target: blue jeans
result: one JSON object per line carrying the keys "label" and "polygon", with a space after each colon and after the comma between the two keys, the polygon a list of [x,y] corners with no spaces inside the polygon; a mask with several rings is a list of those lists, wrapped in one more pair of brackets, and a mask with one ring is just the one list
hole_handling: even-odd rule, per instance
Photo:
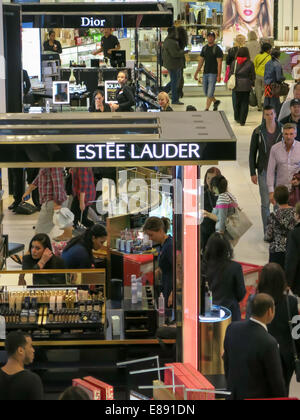
{"label": "blue jeans", "polygon": [[180,77],[180,69],[176,69],[178,70],[169,70],[170,77],[171,81],[172,102],[173,103],[175,103],[179,101],[178,88]]}
{"label": "blue jeans", "polygon": [[263,223],[264,231],[265,233],[266,231],[267,224],[270,216],[270,206],[269,191],[267,185],[267,173],[265,169],[261,174],[258,174],[258,181],[261,200],[261,214]]}
{"label": "blue jeans", "polygon": [[204,74],[203,77],[203,89],[206,97],[208,98],[212,98],[214,97],[215,89],[217,81],[217,74],[212,74],[208,73],[210,74]]}

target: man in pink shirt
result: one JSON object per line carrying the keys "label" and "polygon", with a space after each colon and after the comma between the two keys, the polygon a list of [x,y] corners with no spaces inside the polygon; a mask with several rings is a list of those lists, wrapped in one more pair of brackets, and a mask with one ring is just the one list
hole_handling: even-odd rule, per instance
{"label": "man in pink shirt", "polygon": [[300,171],[300,142],[296,141],[297,132],[297,128],[295,124],[288,123],[283,126],[283,141],[276,144],[272,147],[270,155],[267,173],[267,183],[269,191],[270,202],[275,205],[274,192],[276,186],[283,185],[287,187],[291,190],[293,176]]}

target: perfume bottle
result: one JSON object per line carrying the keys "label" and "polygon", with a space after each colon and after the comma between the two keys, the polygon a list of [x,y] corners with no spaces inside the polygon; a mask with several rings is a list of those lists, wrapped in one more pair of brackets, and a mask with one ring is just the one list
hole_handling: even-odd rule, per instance
{"label": "perfume bottle", "polygon": [[299,40],[298,36],[299,32],[298,27],[297,25],[295,28],[294,26],[294,42],[298,42],[298,38]]}
{"label": "perfume bottle", "polygon": [[289,42],[290,40],[290,30],[289,26],[286,26],[285,29],[285,42]]}

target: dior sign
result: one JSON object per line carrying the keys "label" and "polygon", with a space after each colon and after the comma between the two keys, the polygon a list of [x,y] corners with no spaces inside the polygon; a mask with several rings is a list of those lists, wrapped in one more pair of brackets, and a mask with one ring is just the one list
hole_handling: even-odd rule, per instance
{"label": "dior sign", "polygon": [[99,18],[94,19],[93,17],[81,17],[81,27],[86,27],[95,28],[99,27],[102,28],[105,26],[106,20],[107,19],[97,19]]}

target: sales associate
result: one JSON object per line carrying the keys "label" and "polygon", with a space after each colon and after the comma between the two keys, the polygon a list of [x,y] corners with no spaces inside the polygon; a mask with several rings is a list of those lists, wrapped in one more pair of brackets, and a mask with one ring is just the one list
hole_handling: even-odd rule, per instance
{"label": "sales associate", "polygon": [[155,274],[161,274],[162,278],[162,292],[164,296],[165,300],[166,307],[171,307],[173,302],[173,238],[167,234],[170,228],[170,220],[166,218],[151,217],[147,219],[143,228],[144,232],[148,235],[150,240],[151,240],[155,243],[160,245],[159,259],[158,260],[159,269]]}
{"label": "sales associate", "polygon": [[55,33],[52,29],[49,33],[49,38],[48,40],[44,42],[43,46],[44,52],[47,51],[51,51],[55,53],[61,54],[62,52],[62,50],[61,43],[55,39]]}
{"label": "sales associate", "polygon": [[120,88],[117,89],[116,95],[116,99],[119,103],[111,103],[110,105],[112,113],[113,112],[132,112],[132,106],[136,105],[135,104],[135,101],[132,89],[131,87],[127,85],[128,77],[127,78],[127,73],[124,71],[120,71],[117,77],[117,78]]}
{"label": "sales associate", "polygon": [[112,51],[119,50],[120,50],[120,44],[118,39],[116,36],[112,35],[113,29],[111,28],[105,28],[104,31],[104,35],[101,40],[101,48],[97,50],[91,54],[96,55],[102,52],[103,52],[104,56],[105,57],[110,59]]}

